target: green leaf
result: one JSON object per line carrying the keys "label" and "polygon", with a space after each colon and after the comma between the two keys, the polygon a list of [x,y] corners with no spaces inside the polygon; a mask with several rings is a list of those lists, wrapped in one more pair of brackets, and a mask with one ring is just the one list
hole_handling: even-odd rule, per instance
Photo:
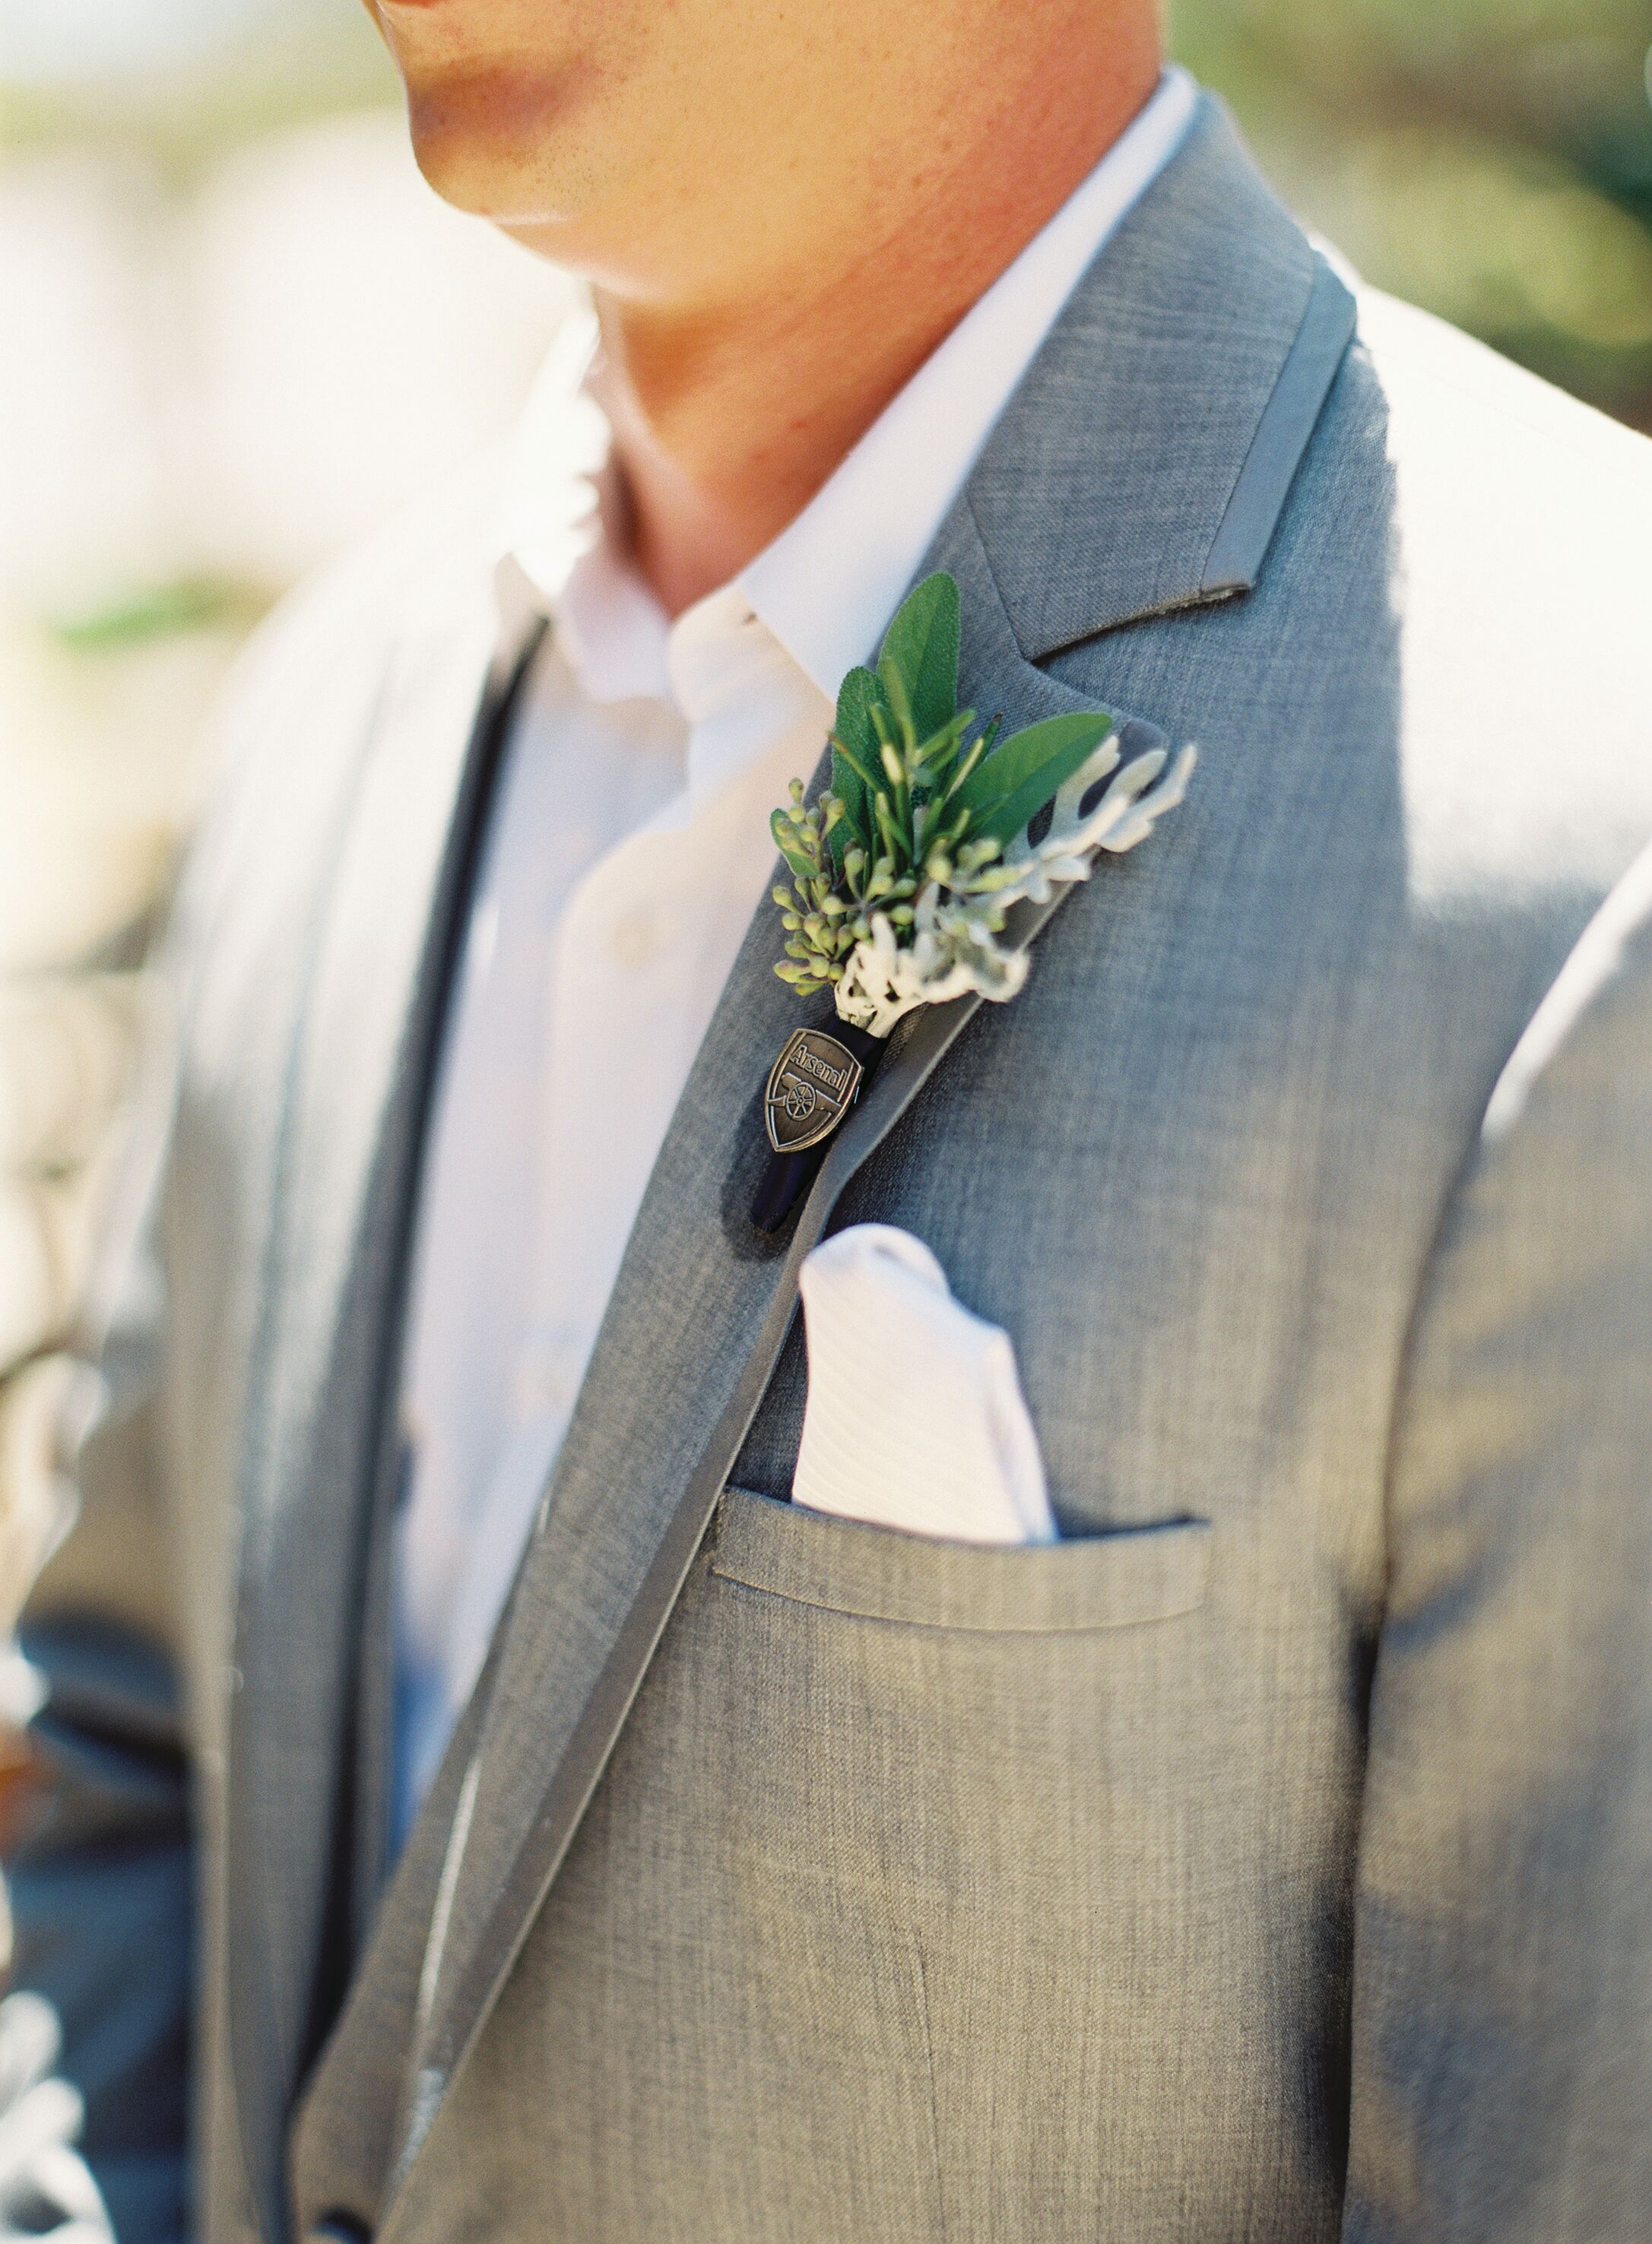
{"label": "green leaf", "polygon": [[971,811],[970,837],[990,836],[1005,843],[1014,839],[1064,783],[1110,735],[1114,728],[1112,717],[1100,712],[1075,713],[1044,720],[1005,740],[976,769],[958,791],[955,802]]}
{"label": "green leaf", "polygon": [[[858,666],[847,673],[839,692],[834,732],[831,788],[843,804],[846,825],[863,845],[870,846],[874,828],[868,802],[872,776],[879,768],[879,740],[872,713],[874,706],[883,706],[883,689],[872,671]],[[835,832],[832,838],[838,862],[849,837]]]}
{"label": "green leaf", "polygon": [[897,662],[887,655],[880,655],[877,674],[883,688],[884,703],[894,721],[895,730],[892,744],[917,745],[917,737],[905,682]]}
{"label": "green leaf", "polygon": [[960,639],[960,602],[958,585],[949,572],[938,571],[925,578],[907,596],[890,625],[880,652],[880,663],[894,666],[905,689],[917,740],[924,740],[951,719],[956,707]]}

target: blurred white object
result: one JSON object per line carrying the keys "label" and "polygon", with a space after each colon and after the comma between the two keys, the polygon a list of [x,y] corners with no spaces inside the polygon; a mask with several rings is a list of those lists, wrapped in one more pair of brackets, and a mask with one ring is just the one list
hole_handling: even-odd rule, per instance
{"label": "blurred white object", "polygon": [[94,78],[114,71],[149,69],[182,63],[201,51],[228,44],[258,17],[271,12],[276,0],[7,0],[0,11],[0,75],[14,83],[44,84]]}
{"label": "blurred white object", "polygon": [[24,1730],[44,1706],[51,1692],[44,1673],[24,1655],[20,1649],[14,1648],[0,1655],[0,1723],[13,1730]]}
{"label": "blurred white object", "polygon": [[101,1144],[130,1072],[138,1028],[136,977],[125,975],[32,977],[0,989],[0,1168],[61,1169],[87,1160]]}
{"label": "blurred white object", "polygon": [[70,1318],[86,1265],[93,1183],[92,1173],[83,1170],[71,1178],[53,1179],[23,1177],[0,1178],[0,1371],[9,1369],[58,1335]]}
{"label": "blurred white object", "polygon": [[276,592],[507,433],[576,288],[566,275],[438,199],[417,173],[400,112],[370,111],[264,137],[234,151],[181,198],[139,145],[85,145],[8,161],[0,170],[0,297],[14,345],[0,360],[0,610],[58,614],[179,575],[219,569]]}
{"label": "blurred white object", "polygon": [[54,1261],[49,1220],[41,1188],[31,1180],[0,1178],[0,1369],[7,1369],[31,1352],[54,1328],[62,1295]]}
{"label": "blurred white object", "polygon": [[152,164],[135,153],[82,147],[10,162],[0,172],[0,291],[9,341],[0,364],[0,603],[44,612],[71,606],[130,581],[145,582],[176,566],[159,410],[163,360],[162,196]]}
{"label": "blurred white object", "polygon": [[[98,1179],[94,1157],[105,1142],[129,1074],[136,1046],[138,1001],[131,976],[37,978],[10,985],[0,981],[0,1372],[17,1363],[55,1337],[71,1315],[84,1276]],[[3,1509],[8,1498],[3,1436],[0,1433],[0,1552],[10,1531]]]}
{"label": "blurred white object", "polygon": [[0,617],[0,973],[71,964],[122,929],[152,904],[194,805],[198,774],[196,735],[235,645],[228,632],[200,631],[91,654],[56,647],[41,630]]}
{"label": "blurred white object", "polygon": [[[74,1501],[72,1486],[60,1467],[59,1443],[69,1399],[82,1369],[67,1355],[39,1357],[0,1388],[0,1633],[13,1626],[33,1580],[71,1522]],[[17,1670],[26,1666],[14,1652],[4,1661],[0,1677],[0,1724],[17,1725],[35,1711],[27,1702],[32,1670],[20,1675]]]}
{"label": "blurred white object", "polygon": [[58,2244],[114,2244],[112,2229],[92,2177],[73,2147],[84,2119],[81,2096],[69,2083],[51,2074],[62,2043],[58,2022],[50,2004],[35,1994],[19,1991],[0,2003],[0,2244],[43,2236]]}
{"label": "blurred white object", "polygon": [[59,1336],[71,1319],[90,1257],[94,1215],[104,1200],[102,1162],[91,1162],[64,1176],[0,1176],[0,1374],[4,1374]]}
{"label": "blurred white object", "polygon": [[1012,1345],[1004,1330],[976,1316],[955,1300],[933,1252],[912,1235],[893,1227],[868,1223],[838,1233],[805,1257],[800,1276],[808,1345],[808,1397],[792,1494],[796,1504],[936,1539],[998,1544],[1049,1543],[1056,1539],[1039,1448],[1022,1395]]}
{"label": "blurred white object", "polygon": [[241,149],[208,179],[184,237],[189,295],[195,310],[198,394],[173,448],[194,495],[194,548],[204,564],[283,585],[390,514],[413,494],[506,436],[559,322],[577,297],[570,279],[476,220],[448,209],[419,177],[400,113],[367,112],[278,136]]}

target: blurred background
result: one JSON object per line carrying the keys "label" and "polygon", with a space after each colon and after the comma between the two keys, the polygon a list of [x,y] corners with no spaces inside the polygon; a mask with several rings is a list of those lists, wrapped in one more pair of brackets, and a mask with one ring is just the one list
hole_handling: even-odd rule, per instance
{"label": "blurred background", "polygon": [[[504,436],[571,294],[560,277],[429,195],[407,155],[392,75],[356,0],[0,0],[0,1622],[56,1514],[44,1434],[58,1389],[57,1342],[78,1283],[108,1119],[125,1085],[141,999],[133,966],[202,785],[202,717],[241,637],[286,587],[430,478]],[[1652,431],[1652,0],[1178,0],[1170,24],[1175,51],[1229,99],[1287,199],[1375,280],[1436,311],[1612,413]]]}

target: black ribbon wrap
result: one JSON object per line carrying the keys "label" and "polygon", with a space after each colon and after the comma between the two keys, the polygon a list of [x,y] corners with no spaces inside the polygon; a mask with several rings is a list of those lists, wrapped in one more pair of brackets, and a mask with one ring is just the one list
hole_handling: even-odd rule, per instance
{"label": "black ribbon wrap", "polygon": [[[781,1152],[769,1150],[751,1211],[751,1220],[757,1230],[768,1236],[779,1233],[807,1193],[836,1134],[836,1131],[804,1151]],[[867,1087],[885,1050],[887,1041],[835,1017],[819,1024],[822,1031],[836,1039],[860,1063],[863,1071],[856,1096]]]}

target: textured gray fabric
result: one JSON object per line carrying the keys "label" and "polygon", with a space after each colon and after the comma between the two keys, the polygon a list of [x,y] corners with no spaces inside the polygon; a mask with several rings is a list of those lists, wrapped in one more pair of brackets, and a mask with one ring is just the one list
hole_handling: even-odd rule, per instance
{"label": "textured gray fabric", "polygon": [[[1023,653],[1038,660],[1063,645],[1134,621],[1211,598],[1210,558],[1314,294],[1317,265],[1303,236],[1216,149],[1226,132],[1208,107],[1178,159],[1115,233],[1062,317],[1060,346],[1039,353],[969,481],[970,502],[998,571],[999,590]],[[1039,429],[1039,473],[1028,477],[1026,455],[1014,431]],[[1247,564],[1261,560],[1252,540],[1245,540]],[[1017,566],[1022,553],[1039,556],[1038,566]]]}
{"label": "textured gray fabric", "polygon": [[1347,289],[1325,264],[1317,266],[1303,318],[1259,423],[1252,444],[1205,560],[1199,590],[1209,598],[1226,598],[1254,589],[1307,443],[1351,343],[1357,323],[1357,308]]}
{"label": "textured gray fabric", "polygon": [[1652,2226],[1652,855],[1623,882],[1515,1054],[1457,1190],[1424,1289],[1397,1425],[1390,1490],[1391,1574],[1371,1713],[1355,1992],[1354,2127],[1348,2234],[1361,2241],[1410,2234],[1629,2239]]}
{"label": "textured gray fabric", "polygon": [[[1652,832],[1652,451],[1444,330],[1371,294],[1289,489],[1241,595],[1209,605],[1206,573],[1317,295],[1315,259],[1210,108],[1086,279],[1002,420],[934,550],[964,588],[965,692],[1015,720],[1100,702],[1202,747],[1190,798],[1140,852],[1104,866],[1039,936],[1026,992],[973,1015],[835,1201],[829,1220],[898,1222],[933,1248],[960,1299],[1010,1331],[1065,1541],[1053,1549],[960,1551],[791,1511],[802,1350],[788,1342],[618,1744],[542,1906],[513,1882],[634,1597],[766,1321],[781,1266],[744,1227],[762,1076],[793,1015],[756,927],[700,1056],[645,1205],[484,1686],[415,1833],[296,2123],[284,2126],[310,2034],[344,1761],[351,1594],[371,1467],[328,1420],[376,1321],[350,1281],[374,1150],[409,1087],[394,1069],[486,627],[450,522],[383,548],[271,645],[221,821],[193,877],[179,947],[198,965],[158,1242],[174,1311],[153,1402],[107,1420],[88,1454],[86,1527],[48,1590],[85,1607],[144,1487],[182,1532],[204,1822],[203,2228],[215,2241],[254,2234],[240,2143],[261,2181],[289,2150],[295,2227],[335,2216],[406,2244],[834,2240],[1636,2239],[1652,2199],[1652,1880],[1647,1458],[1652,1452],[1652,880],[1633,869]],[[267,2073],[231,2081],[225,2010],[242,2051],[266,2039]],[[239,1599],[254,1660],[234,1691],[227,1616]]]}
{"label": "textured gray fabric", "polygon": [[711,1570],[716,1578],[832,1612],[924,1627],[1036,1633],[1090,1632],[1168,1618],[1193,1610],[1202,1598],[1210,1556],[1210,1523],[1194,1519],[1132,1532],[1122,1542],[1105,1533],[1070,1539],[1024,1553],[1024,1562],[1006,1570],[977,1545],[931,1544],[927,1538],[839,1532],[843,1522],[783,1506],[789,1523],[776,1541],[772,1499],[731,1489],[720,1514]]}
{"label": "textured gray fabric", "polygon": [[[908,1020],[836,1139],[783,1247],[755,1236],[746,1212],[765,1157],[755,1095],[741,1110],[740,1085],[763,1079],[762,1052],[734,1067],[714,1031],[699,1058],[637,1226],[638,1246],[623,1267],[586,1389],[592,1397],[661,1382],[674,1368],[687,1382],[675,1418],[690,1449],[675,1457],[649,1418],[591,1413],[584,1447],[566,1443],[518,1580],[516,1623],[505,1632],[478,1754],[474,1816],[451,1855],[454,1905],[443,1940],[431,1943],[431,2010],[420,2047],[421,2124],[469,2050],[554,1876],[628,1709],[796,1316],[798,1267],[850,1177],[876,1152],[980,1004],[966,997]],[[680,1294],[673,1261],[684,1238],[716,1241],[698,1299],[720,1287],[735,1323],[716,1342],[696,1318],[667,1328],[658,1304]],[[746,977],[774,984],[761,918],[721,1004],[742,1038],[771,1008]],[[1046,680],[981,674],[960,677],[1020,716],[1072,703]],[[1005,935],[1031,943],[1072,891],[1015,913]],[[609,1494],[621,1451],[628,1503],[617,1511]],[[725,1138],[731,1117],[741,1116],[741,1141],[730,1164]],[[1152,728],[1127,724],[1125,734],[1156,743]],[[531,1704],[541,1717],[529,1723],[517,1711]],[[708,1076],[712,1098],[694,1099]]]}

